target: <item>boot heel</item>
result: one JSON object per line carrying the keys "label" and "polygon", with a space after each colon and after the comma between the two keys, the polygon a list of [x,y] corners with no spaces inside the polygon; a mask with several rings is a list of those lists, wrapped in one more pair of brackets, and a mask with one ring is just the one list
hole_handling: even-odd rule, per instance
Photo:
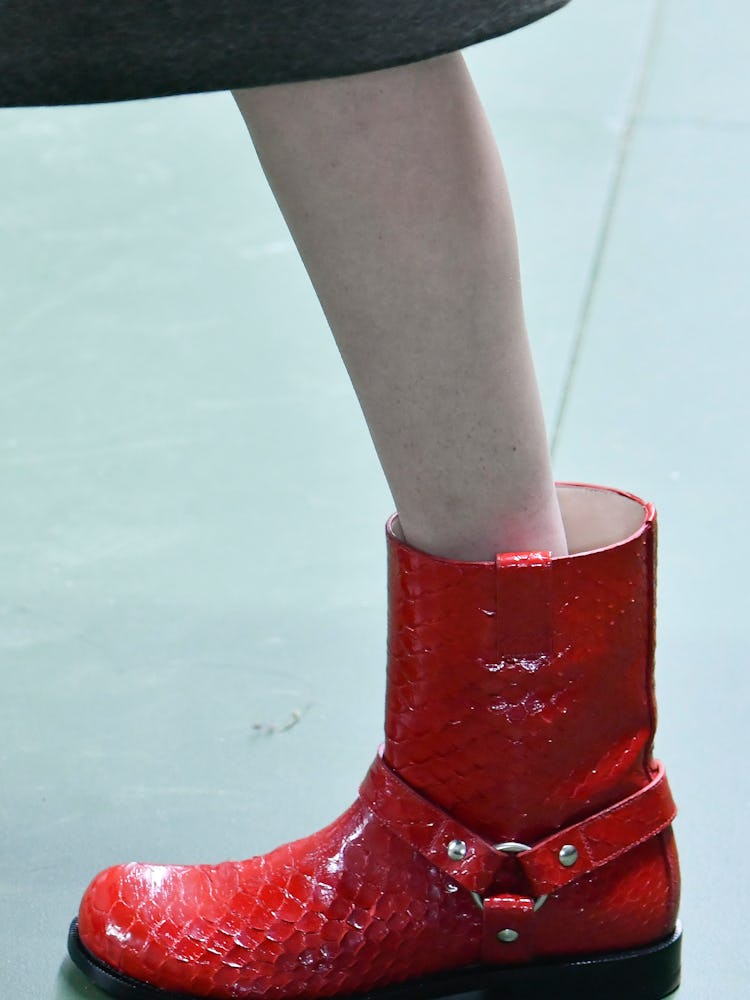
{"label": "boot heel", "polygon": [[568,962],[560,962],[498,971],[488,987],[471,996],[471,1000],[548,1000],[552,997],[558,1000],[661,1000],[676,991],[680,984],[682,928],[678,921],[674,932],[668,939],[644,948],[596,956]]}

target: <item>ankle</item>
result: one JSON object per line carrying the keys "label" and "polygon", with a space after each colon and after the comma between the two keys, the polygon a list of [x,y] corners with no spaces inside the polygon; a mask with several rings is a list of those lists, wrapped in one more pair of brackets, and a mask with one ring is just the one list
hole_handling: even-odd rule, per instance
{"label": "ankle", "polygon": [[412,547],[437,557],[456,561],[475,562],[494,561],[497,554],[506,552],[549,551],[554,558],[568,555],[566,534],[555,494],[543,508],[532,513],[525,511],[512,515],[499,516],[494,519],[472,519],[462,512],[463,516],[445,511],[428,516],[423,512],[399,512],[398,522],[403,540]]}

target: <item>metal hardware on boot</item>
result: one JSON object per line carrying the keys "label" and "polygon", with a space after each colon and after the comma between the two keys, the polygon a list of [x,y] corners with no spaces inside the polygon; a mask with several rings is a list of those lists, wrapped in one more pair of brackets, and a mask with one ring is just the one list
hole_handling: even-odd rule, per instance
{"label": "metal hardware on boot", "polygon": [[456,861],[462,861],[466,856],[468,851],[466,843],[461,840],[452,840],[447,847],[447,853],[450,859]]}
{"label": "metal hardware on boot", "polygon": [[[538,912],[549,898],[549,894],[545,894],[532,901],[533,903],[533,912]],[[472,890],[470,894],[475,904],[480,911],[484,911],[484,900],[480,894]]]}
{"label": "metal hardware on boot", "polygon": [[[520,854],[531,850],[531,846],[518,842],[506,842],[494,845],[494,849],[509,854]],[[544,905],[548,898],[548,893],[538,897],[534,902],[533,910],[536,912]]]}
{"label": "metal hardware on boot", "polygon": [[567,844],[562,847],[558,855],[560,863],[565,867],[571,867],[578,861],[578,850],[572,845]]}
{"label": "metal hardware on boot", "polygon": [[493,845],[495,850],[511,854],[519,854],[531,850],[530,846],[519,842],[505,842]]}
{"label": "metal hardware on boot", "polygon": [[517,931],[508,928],[500,931],[497,935],[498,940],[504,943],[511,943],[515,941],[519,938],[519,934]]}
{"label": "metal hardware on boot", "polygon": [[[518,842],[505,842],[493,845],[495,850],[510,854],[520,854],[531,850],[531,846]],[[543,894],[533,901],[533,909],[535,913],[544,905],[550,894]],[[472,891],[471,896],[479,910],[484,910],[484,901],[479,893]]]}

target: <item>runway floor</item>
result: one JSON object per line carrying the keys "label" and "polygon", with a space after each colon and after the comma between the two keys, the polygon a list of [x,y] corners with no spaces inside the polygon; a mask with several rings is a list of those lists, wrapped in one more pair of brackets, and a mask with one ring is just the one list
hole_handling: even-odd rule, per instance
{"label": "runway floor", "polygon": [[[89,878],[102,867],[129,859],[190,862],[249,856],[319,828],[349,804],[381,738],[385,633],[385,520],[394,508],[346,373],[230,94],[215,94],[111,106],[0,111],[0,839],[0,993],[7,998],[70,1000],[97,995],[65,958],[66,929]],[[516,204],[528,316],[558,478],[617,485],[655,502],[660,519],[657,755],[665,761],[680,811],[675,827],[683,865],[684,980],[680,1000],[727,1000],[744,994],[747,980],[748,778],[748,461],[750,83],[746,47],[749,16],[742,0],[576,0],[564,13],[466,53],[498,138]]]}

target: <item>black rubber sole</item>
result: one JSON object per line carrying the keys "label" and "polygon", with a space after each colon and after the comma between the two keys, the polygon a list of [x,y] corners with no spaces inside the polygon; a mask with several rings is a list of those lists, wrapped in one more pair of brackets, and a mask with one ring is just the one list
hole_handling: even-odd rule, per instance
{"label": "black rubber sole", "polygon": [[[680,982],[682,929],[679,922],[672,936],[649,947],[613,953],[505,968],[467,968],[338,1000],[436,1000],[479,991],[485,1000],[577,1000],[660,1000],[677,990]],[[72,961],[96,986],[119,1000],[195,1000],[195,998],[162,990],[121,974],[91,954],[82,943],[74,920],[69,930],[68,949]]]}

